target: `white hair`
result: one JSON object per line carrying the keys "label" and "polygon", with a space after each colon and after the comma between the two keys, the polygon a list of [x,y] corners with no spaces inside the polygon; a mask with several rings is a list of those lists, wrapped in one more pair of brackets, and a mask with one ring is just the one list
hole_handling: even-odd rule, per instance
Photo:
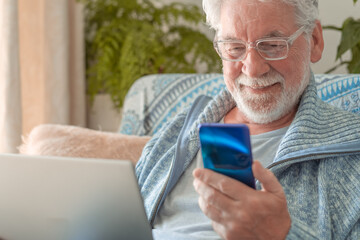
{"label": "white hair", "polygon": [[[311,32],[315,26],[315,21],[319,18],[318,4],[318,0],[282,0],[283,2],[292,6],[295,8],[296,22],[298,26],[306,26],[307,33]],[[222,4],[225,0],[203,0],[203,8],[205,12],[208,25],[216,31],[220,31],[220,12]],[[253,0],[263,2],[267,1],[273,1],[271,0]]]}

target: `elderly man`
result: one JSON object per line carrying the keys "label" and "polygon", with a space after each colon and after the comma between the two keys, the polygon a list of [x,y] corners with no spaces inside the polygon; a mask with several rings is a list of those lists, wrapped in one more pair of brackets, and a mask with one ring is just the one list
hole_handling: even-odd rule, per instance
{"label": "elderly man", "polygon": [[[318,61],[321,57],[324,45],[321,26],[318,17],[318,0],[202,0],[208,23],[216,32],[214,47],[223,61],[223,72],[227,89],[207,104],[198,118],[191,124],[184,119],[193,112],[180,114],[157,134],[147,144],[137,165],[136,170],[148,217],[154,229],[153,234],[155,239],[351,239],[359,239],[360,233],[360,140],[360,120],[357,116],[332,108],[317,98],[314,80],[309,63]],[[203,168],[198,139],[197,125],[204,122],[243,123],[249,127],[255,161],[252,167],[253,173],[257,180],[257,190],[248,187],[240,182]]]}

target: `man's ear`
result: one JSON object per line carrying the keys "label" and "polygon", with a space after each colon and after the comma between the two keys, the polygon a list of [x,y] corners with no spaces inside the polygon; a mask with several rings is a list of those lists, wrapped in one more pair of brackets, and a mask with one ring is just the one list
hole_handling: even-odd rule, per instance
{"label": "man's ear", "polygon": [[313,30],[310,41],[311,47],[311,54],[310,59],[312,63],[314,63],[320,60],[321,58],[324,47],[324,42],[322,28],[321,24],[319,20],[316,20],[315,27]]}

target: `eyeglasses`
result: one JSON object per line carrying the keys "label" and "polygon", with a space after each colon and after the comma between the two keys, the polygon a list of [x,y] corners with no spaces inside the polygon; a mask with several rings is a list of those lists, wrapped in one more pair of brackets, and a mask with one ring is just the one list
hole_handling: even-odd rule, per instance
{"label": "eyeglasses", "polygon": [[239,40],[224,40],[214,41],[214,47],[219,55],[223,60],[236,62],[237,61],[242,61],[246,57],[248,49],[252,48],[256,49],[260,56],[261,56],[266,60],[279,60],[287,58],[290,47],[293,43],[305,30],[305,25],[299,29],[289,37],[277,37],[260,39],[253,42],[246,42]]}

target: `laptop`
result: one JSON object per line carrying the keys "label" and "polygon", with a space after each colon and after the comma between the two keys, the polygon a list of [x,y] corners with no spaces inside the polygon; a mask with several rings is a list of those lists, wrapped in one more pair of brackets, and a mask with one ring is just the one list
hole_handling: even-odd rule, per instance
{"label": "laptop", "polygon": [[152,239],[152,231],[146,216],[142,199],[139,190],[132,163],[127,160],[112,160],[59,157],[29,156],[14,154],[0,154],[0,239],[7,240],[116,240],[122,239],[141,240]]}

